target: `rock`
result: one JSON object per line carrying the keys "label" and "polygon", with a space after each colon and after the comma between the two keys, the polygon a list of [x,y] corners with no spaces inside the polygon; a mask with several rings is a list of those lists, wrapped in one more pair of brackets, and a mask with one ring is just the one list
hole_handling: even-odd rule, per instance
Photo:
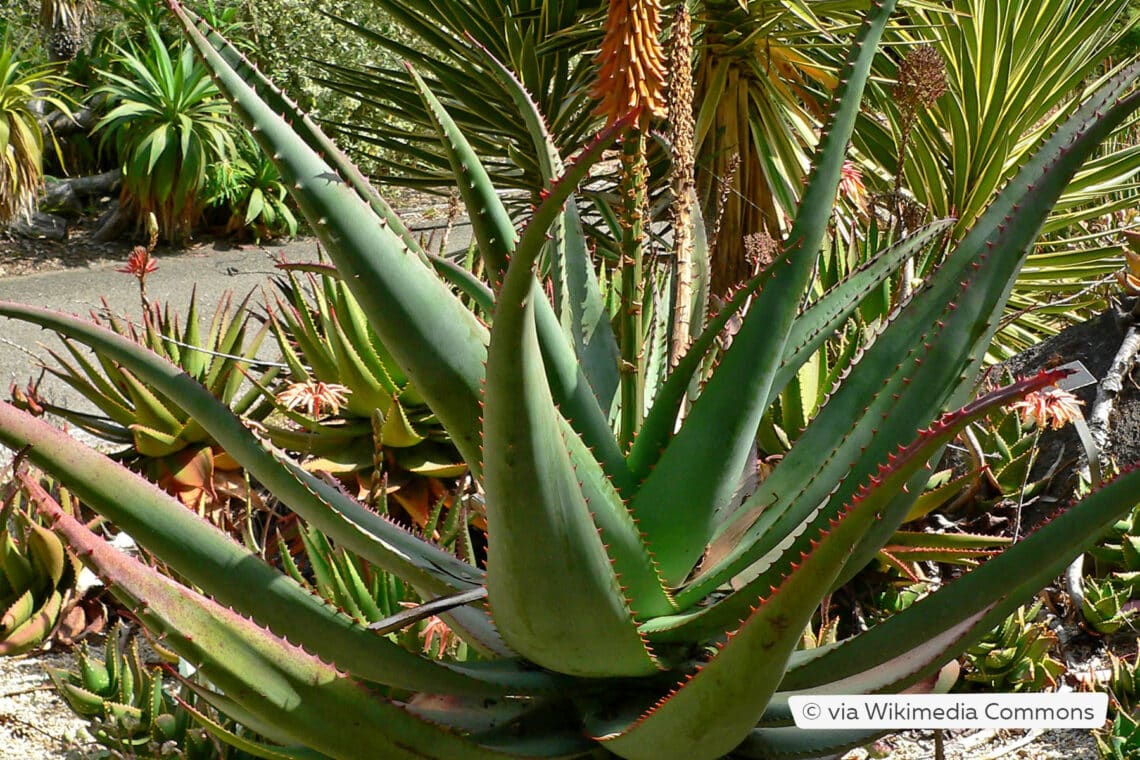
{"label": "rock", "polygon": [[101,174],[50,181],[40,202],[40,208],[46,211],[65,211],[78,214],[84,211],[84,200],[93,196],[108,195],[118,191],[122,179],[120,170],[113,170]]}
{"label": "rock", "polygon": [[92,238],[95,242],[105,242],[117,239],[124,233],[130,222],[130,217],[121,206],[118,201],[113,201],[96,222]]}
{"label": "rock", "polygon": [[13,233],[26,238],[45,240],[62,241],[66,239],[68,228],[66,220],[62,217],[52,214],[36,212],[29,218],[19,217],[12,222],[10,229]]}
{"label": "rock", "polygon": [[[1093,406],[1100,383],[1105,377],[1119,350],[1129,327],[1138,321],[1137,302],[1131,302],[1118,309],[1112,309],[1086,322],[1068,328],[998,366],[991,377],[1001,380],[1002,371],[1007,370],[1017,377],[1031,375],[1044,368],[1075,361],[1081,361],[1098,382],[1073,392],[1083,401],[1082,411],[1087,418]],[[1074,496],[1077,483],[1077,472],[1084,460],[1084,450],[1075,427],[1069,424],[1058,431],[1048,430],[1041,434],[1037,476],[1058,460],[1063,463],[1049,490],[1049,502],[1055,507],[1064,505]],[[1140,385],[1125,372],[1121,391],[1116,395],[1109,420],[1107,455],[1121,467],[1140,462]]]}

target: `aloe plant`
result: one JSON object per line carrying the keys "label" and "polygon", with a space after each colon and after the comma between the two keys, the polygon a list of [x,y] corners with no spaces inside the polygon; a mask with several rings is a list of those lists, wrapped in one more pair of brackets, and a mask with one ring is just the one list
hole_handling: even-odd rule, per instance
{"label": "aloe plant", "polygon": [[1124,760],[1135,755],[1140,749],[1140,722],[1137,718],[1125,711],[1119,711],[1116,716],[1111,726],[1106,729],[1094,732],[1099,757],[1105,760]]}
{"label": "aloe plant", "polygon": [[[434,415],[373,333],[356,298],[330,265],[280,263],[285,276],[275,281],[281,294],[266,305],[270,326],[288,370],[272,397],[278,413],[266,421],[266,433],[275,444],[302,457],[305,469],[330,473],[359,496],[386,514],[396,515],[425,530],[435,506],[454,503],[454,480],[467,471]],[[320,401],[322,388],[343,395],[333,407]],[[308,413],[298,409],[308,403]]]}
{"label": "aloe plant", "polygon": [[1058,640],[1045,623],[1036,621],[1042,606],[1038,601],[1028,609],[1020,608],[982,639],[967,650],[966,659],[971,669],[966,676],[967,681],[984,684],[989,689],[1001,692],[1038,691],[1056,687],[1058,678],[1065,672],[1065,665],[1051,655],[1058,645]]}
{"label": "aloe plant", "polygon": [[1081,609],[1082,617],[1094,631],[1101,634],[1110,634],[1115,633],[1130,622],[1133,616],[1133,611],[1127,607],[1129,587],[1111,578],[1100,580],[1086,577],[1084,585],[1084,597]]}
{"label": "aloe plant", "polygon": [[[280,746],[261,750],[291,757],[379,757],[490,758],[507,757],[739,758],[821,754],[867,739],[864,732],[813,733],[792,727],[786,697],[814,691],[882,692],[943,687],[941,669],[1027,600],[1137,501],[1140,471],[1129,469],[1006,550],[868,630],[831,645],[795,651],[822,599],[867,564],[911,511],[931,460],[970,422],[1060,380],[1064,372],[1050,371],[977,396],[974,381],[1016,273],[1057,196],[1101,139],[1140,105],[1140,94],[1129,93],[1140,64],[1113,78],[1048,138],[911,299],[884,321],[795,443],[754,491],[735,499],[761,418],[800,367],[900,263],[905,248],[888,249],[822,297],[807,299],[874,50],[894,2],[874,5],[855,42],[795,221],[779,256],[700,331],[676,365],[633,409],[620,409],[624,384],[657,377],[620,366],[574,205],[575,189],[602,155],[642,114],[620,118],[564,163],[521,86],[504,68],[490,67],[513,92],[548,176],[546,193],[517,231],[473,151],[423,81],[413,76],[458,175],[489,286],[426,253],[342,153],[227,42],[172,1],[192,43],[278,169],[381,343],[435,414],[485,493],[488,542],[486,567],[472,565],[394,525],[291,461],[190,377],[128,339],[77,319],[21,304],[0,303],[0,311],[91,343],[182,408],[300,518],[374,567],[397,576],[426,602],[418,609],[369,628],[327,604],[138,478],[31,417],[0,404],[0,439],[52,471],[178,575],[174,581],[111,549],[36,492],[40,508],[147,625],[209,681],[187,684],[208,703]],[[467,660],[430,658],[399,645],[395,628],[427,615],[441,615],[474,654]],[[544,248],[562,278],[549,301],[532,272]],[[710,354],[726,322],[741,321],[728,349]],[[692,399],[692,380],[711,355],[717,365]],[[491,306],[489,325],[465,306],[464,296]]]}
{"label": "aloe plant", "polygon": [[[99,413],[55,405],[38,398],[34,389],[13,399],[18,406],[51,413],[116,447],[118,457],[146,475],[188,506],[226,525],[235,515],[227,508],[235,504],[254,505],[259,501],[240,468],[195,420],[168,397],[150,390],[128,369],[96,350],[93,357],[69,340],[63,340],[64,351],[48,350],[51,360],[43,365],[45,371],[72,388]],[[182,326],[180,316],[168,307],[146,301],[145,277],[153,263],[132,261],[123,271],[139,274],[146,309],[140,326],[107,310],[104,316],[93,315],[95,322],[169,360],[205,386],[219,400],[240,415],[256,420],[270,411],[257,392],[241,385],[268,329],[264,327],[250,336],[249,296],[235,305],[232,293],[224,294],[205,328],[193,293]],[[270,382],[278,370],[270,370],[264,382]]]}
{"label": "aloe plant", "polygon": [[[47,641],[73,598],[80,567],[74,556],[68,552],[60,538],[42,525],[14,482],[8,481],[3,490],[3,502],[0,508],[0,655],[17,655],[31,650]],[[65,493],[56,495],[70,506],[69,498]]]}
{"label": "aloe plant", "polygon": [[112,756],[139,758],[169,758],[177,750],[177,757],[187,760],[244,760],[255,756],[234,750],[209,734],[194,718],[201,713],[194,706],[195,696],[187,690],[177,698],[163,687],[164,668],[157,665],[147,666],[140,654],[137,632],[131,632],[120,622],[107,632],[102,660],[96,659],[86,645],[76,649],[76,670],[49,668],[48,674],[57,692],[75,713],[89,721],[88,731],[98,744],[118,754]]}

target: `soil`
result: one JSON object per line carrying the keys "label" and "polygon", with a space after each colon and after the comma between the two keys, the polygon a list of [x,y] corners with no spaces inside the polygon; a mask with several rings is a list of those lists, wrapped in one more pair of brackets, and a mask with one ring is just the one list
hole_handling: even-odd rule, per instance
{"label": "soil", "polygon": [[98,243],[91,241],[89,235],[78,229],[69,233],[69,238],[63,241],[37,240],[10,235],[0,232],[0,277],[15,277],[45,272],[96,266],[125,261],[133,245],[128,242]]}

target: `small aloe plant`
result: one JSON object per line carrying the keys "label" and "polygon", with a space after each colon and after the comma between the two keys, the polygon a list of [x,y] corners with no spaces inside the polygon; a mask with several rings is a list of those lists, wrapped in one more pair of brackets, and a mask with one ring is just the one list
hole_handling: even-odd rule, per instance
{"label": "small aloe plant", "polygon": [[119,622],[107,633],[102,660],[95,658],[87,646],[81,645],[76,651],[76,670],[49,668],[48,674],[57,692],[75,713],[89,721],[88,731],[98,744],[116,753],[115,757],[156,758],[176,756],[185,760],[243,760],[254,756],[234,749],[214,737],[198,724],[193,704],[196,700],[189,690],[179,698],[168,692],[164,685],[164,668],[158,665],[146,666],[142,658],[137,637]]}
{"label": "small aloe plant", "polygon": [[[461,477],[467,469],[432,412],[369,327],[362,308],[333,268],[324,264],[281,264],[285,277],[276,281],[281,294],[267,306],[270,325],[289,372],[279,380],[285,388],[274,396],[278,414],[265,422],[267,435],[276,445],[303,456],[306,469],[331,473],[378,508],[386,511],[387,496],[418,527],[423,529],[437,500],[453,501],[451,489],[437,479]],[[338,390],[343,397],[334,404],[300,404],[321,388]]]}
{"label": "small aloe plant", "polygon": [[1086,578],[1084,584],[1084,595],[1081,608],[1081,613],[1084,619],[1093,630],[1104,635],[1115,633],[1128,624],[1135,614],[1128,604],[1129,586],[1112,577],[1103,579]]}
{"label": "small aloe plant", "polygon": [[1110,727],[1094,732],[1099,757],[1103,760],[1127,760],[1136,756],[1140,751],[1140,723],[1135,716],[1124,711],[1119,711]]}
{"label": "small aloe plant", "polygon": [[[910,513],[933,459],[966,425],[1062,378],[1053,370],[977,396],[974,383],[1017,271],[1060,191],[1109,131],[1140,106],[1135,65],[1108,82],[1045,142],[932,274],[861,348],[845,376],[764,480],[736,499],[760,421],[799,369],[908,256],[946,227],[946,221],[888,248],[824,295],[813,298],[810,287],[875,48],[895,3],[874,5],[852,48],[797,216],[778,256],[702,326],[662,378],[638,365],[641,352],[627,330],[612,332],[577,209],[576,188],[619,137],[627,170],[642,172],[645,110],[615,120],[574,158],[564,162],[522,86],[488,55],[486,71],[514,96],[548,178],[545,193],[517,230],[471,147],[418,74],[412,78],[435,120],[469,212],[486,283],[424,251],[395,214],[327,138],[220,36],[171,1],[193,45],[279,171],[378,338],[444,428],[484,493],[488,539],[485,565],[468,563],[393,524],[297,464],[180,369],[111,331],[43,309],[0,302],[0,314],[25,319],[92,344],[179,405],[279,500],[333,542],[406,583],[425,603],[405,616],[366,626],[242,548],[143,481],[27,415],[0,404],[0,439],[52,471],[178,575],[178,583],[113,550],[37,493],[38,506],[146,624],[207,680],[186,684],[211,705],[280,746],[260,751],[288,757],[422,757],[476,760],[507,757],[740,758],[824,754],[868,739],[867,732],[810,732],[791,726],[788,696],[821,691],[875,693],[941,687],[941,670],[1054,577],[1138,500],[1140,471],[1129,469],[1006,550],[885,620],[836,644],[796,651],[822,599],[866,565]],[[641,329],[653,290],[641,287],[643,184],[624,176],[622,205],[638,223],[620,227],[620,325]],[[395,628],[437,614],[468,646],[472,657],[435,659],[401,646]],[[602,48],[635,53],[656,40],[651,28],[614,18],[611,29],[637,38]],[[553,299],[533,273],[541,254],[548,257]],[[730,346],[717,353],[716,339],[731,318],[740,322]],[[651,3],[612,6],[652,22]],[[711,356],[715,368],[693,394],[694,378]],[[463,299],[476,300],[489,320],[472,313]]]}
{"label": "small aloe plant", "polygon": [[[27,652],[43,644],[49,639],[74,596],[80,567],[77,559],[67,551],[61,539],[42,525],[14,482],[8,482],[3,490],[3,504],[0,508],[0,655],[15,655]],[[73,510],[75,505],[64,491],[55,496]]]}
{"label": "small aloe plant", "polygon": [[[98,414],[48,403],[39,398],[34,385],[26,392],[13,392],[15,404],[39,413],[50,412],[118,448],[118,456],[190,507],[225,524],[233,515],[229,514],[231,503],[252,506],[259,501],[240,468],[210,436],[207,431],[168,397],[150,390],[136,375],[96,348],[93,358],[72,341],[64,338],[64,352],[49,350],[51,360],[43,370],[67,384],[98,410]],[[139,326],[106,309],[104,316],[92,315],[97,323],[176,364],[236,413],[254,419],[270,411],[257,392],[241,387],[266,331],[264,327],[250,336],[250,314],[246,309],[248,297],[235,305],[232,294],[224,294],[204,330],[195,292],[191,297],[183,328],[178,314],[146,300],[144,288],[142,300],[146,308]],[[146,265],[138,272],[145,277]]]}
{"label": "small aloe plant", "polygon": [[974,645],[967,649],[966,658],[971,670],[965,676],[968,681],[984,684],[989,689],[1001,692],[1039,691],[1056,687],[1058,678],[1065,672],[1065,665],[1051,655],[1058,645],[1058,640],[1045,623],[1036,621],[1042,605],[1039,601],[1028,609],[1020,608]]}

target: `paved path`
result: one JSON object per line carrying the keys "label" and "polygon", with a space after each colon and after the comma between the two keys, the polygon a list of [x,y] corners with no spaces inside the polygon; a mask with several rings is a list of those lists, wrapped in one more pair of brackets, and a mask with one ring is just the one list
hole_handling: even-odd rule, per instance
{"label": "paved path", "polygon": [[[223,293],[232,291],[239,297],[269,284],[277,256],[284,252],[292,260],[313,260],[317,257],[314,240],[302,239],[280,246],[221,250],[205,247],[158,257],[158,269],[148,277],[148,295],[152,301],[171,304],[173,310],[184,315],[193,288],[197,286],[200,314],[207,321]],[[132,276],[116,271],[116,264],[58,271],[11,278],[0,279],[0,299],[53,308],[87,317],[92,309],[101,309],[103,297],[114,313],[137,321],[140,311],[137,283]],[[0,396],[7,398],[9,385],[14,382],[22,386],[39,371],[33,354],[47,357],[43,346],[59,347],[59,342],[54,334],[27,323],[0,317]],[[45,381],[42,389],[51,401],[60,405],[72,405],[82,399],[61,383]]]}
{"label": "paved path", "polygon": [[[301,238],[283,244],[234,248],[211,244],[171,254],[158,253],[158,269],[147,278],[148,297],[154,302],[169,303],[174,311],[184,315],[193,289],[197,287],[199,310],[206,327],[222,294],[231,290],[239,299],[252,290],[270,289],[276,261],[282,256],[291,261],[316,261],[317,245],[315,238]],[[120,264],[112,264],[0,279],[0,300],[49,307],[86,317],[92,309],[102,309],[102,298],[114,313],[138,320],[140,309],[136,278],[115,270]],[[60,347],[60,343],[55,334],[21,321],[0,317],[0,398],[8,399],[10,384],[26,385],[29,379],[40,375],[36,355],[50,361],[43,346]],[[61,382],[49,376],[40,387],[46,399],[59,406],[94,411],[81,396]],[[470,242],[470,227],[460,222],[451,233],[448,252],[464,251]],[[262,346],[262,358],[275,358],[276,348],[269,337]],[[264,302],[258,293],[251,303]]]}

